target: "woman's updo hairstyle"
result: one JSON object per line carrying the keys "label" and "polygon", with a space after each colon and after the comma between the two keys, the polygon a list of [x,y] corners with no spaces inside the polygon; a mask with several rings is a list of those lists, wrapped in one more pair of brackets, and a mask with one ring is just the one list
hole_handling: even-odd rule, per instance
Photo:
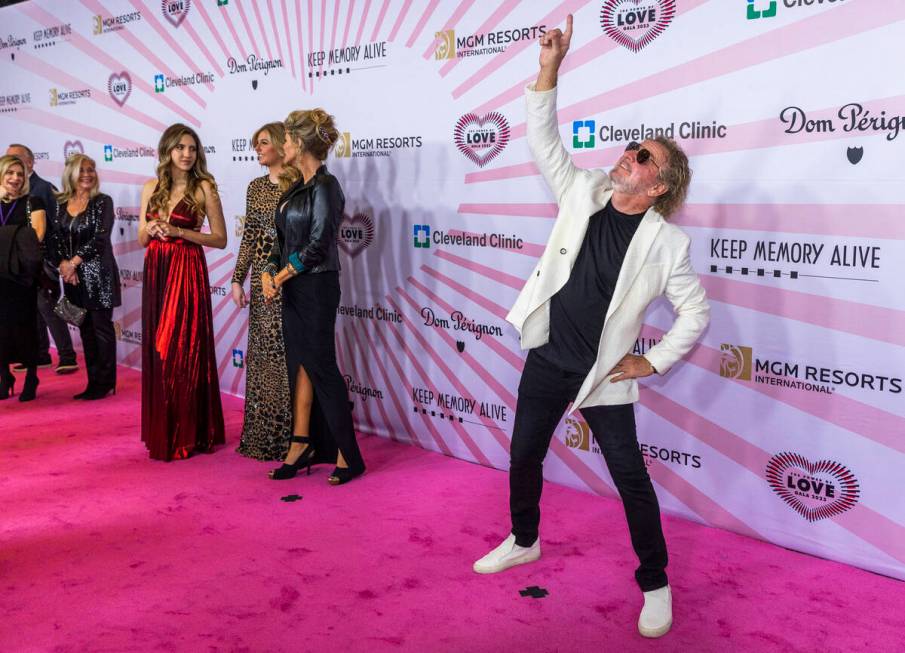
{"label": "woman's updo hairstyle", "polygon": [[333,117],[321,108],[317,108],[310,110],[299,110],[291,112],[284,122],[287,134],[297,144],[303,149],[321,161],[325,160],[339,137],[339,133],[336,128]]}

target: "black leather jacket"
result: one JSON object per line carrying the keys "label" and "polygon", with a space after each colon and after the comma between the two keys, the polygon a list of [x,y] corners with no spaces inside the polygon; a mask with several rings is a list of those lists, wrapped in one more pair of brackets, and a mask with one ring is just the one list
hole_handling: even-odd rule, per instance
{"label": "black leather jacket", "polygon": [[275,220],[277,235],[269,259],[278,269],[290,263],[303,274],[310,274],[340,270],[337,242],[337,236],[344,209],[345,199],[338,180],[328,172],[326,166],[322,165],[311,180],[305,183],[301,179],[281,197],[277,206]]}

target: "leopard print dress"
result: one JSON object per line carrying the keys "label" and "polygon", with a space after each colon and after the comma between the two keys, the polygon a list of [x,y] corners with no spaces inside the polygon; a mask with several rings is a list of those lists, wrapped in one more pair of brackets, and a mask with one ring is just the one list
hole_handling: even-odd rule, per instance
{"label": "leopard print dress", "polygon": [[251,181],[248,187],[245,223],[234,274],[232,281],[243,285],[250,268],[251,272],[251,293],[246,364],[246,393],[243,432],[237,450],[241,455],[260,460],[282,460],[288,451],[292,420],[289,387],[282,332],[281,301],[277,299],[269,305],[264,303],[260,278],[270,253],[276,234],[273,216],[282,191],[265,175]]}

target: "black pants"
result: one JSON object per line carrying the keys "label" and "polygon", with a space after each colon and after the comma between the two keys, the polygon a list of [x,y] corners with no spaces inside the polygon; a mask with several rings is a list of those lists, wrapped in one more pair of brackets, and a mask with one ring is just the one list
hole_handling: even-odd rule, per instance
{"label": "black pants", "polygon": [[84,322],[79,328],[81,336],[89,386],[95,388],[103,390],[115,389],[116,381],[116,338],[112,320],[112,309],[87,310]]}
{"label": "black pants", "polygon": [[37,362],[50,361],[48,331],[49,327],[58,353],[59,360],[63,362],[76,362],[76,356],[67,323],[56,315],[53,311],[53,305],[44,292],[39,289],[37,303],[38,307],[37,322]]}
{"label": "black pants", "polygon": [[[511,447],[510,486],[510,505],[513,533],[519,546],[530,546],[537,539],[540,517],[539,503],[543,484],[542,467],[553,433],[567,406],[575,397],[585,376],[564,371],[544,359],[532,350],[529,354],[521,378]],[[643,592],[664,587],[668,583],[665,571],[668,560],[666,546],[662,531],[658,501],[638,445],[633,404],[610,406],[597,406],[580,409],[604,456],[608,468],[623,502],[633,547],[640,563],[634,575]]]}

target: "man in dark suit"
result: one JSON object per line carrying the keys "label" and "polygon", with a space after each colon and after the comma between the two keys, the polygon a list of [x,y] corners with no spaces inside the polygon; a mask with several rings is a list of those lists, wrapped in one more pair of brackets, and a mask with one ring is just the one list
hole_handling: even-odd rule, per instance
{"label": "man in dark suit", "polygon": [[[78,370],[76,356],[67,324],[54,313],[52,304],[43,292],[38,292],[38,313],[37,317],[38,327],[38,367],[49,367],[52,363],[49,351],[48,327],[52,335],[59,357],[56,369],[57,374],[69,374]],[[41,199],[45,207],[48,224],[54,219],[56,203],[55,194],[57,190],[52,184],[39,176],[34,170],[34,156],[31,149],[21,144],[11,144],[5,154],[15,156],[23,162],[29,175],[30,195]],[[12,368],[18,372],[26,370],[20,364]]]}

